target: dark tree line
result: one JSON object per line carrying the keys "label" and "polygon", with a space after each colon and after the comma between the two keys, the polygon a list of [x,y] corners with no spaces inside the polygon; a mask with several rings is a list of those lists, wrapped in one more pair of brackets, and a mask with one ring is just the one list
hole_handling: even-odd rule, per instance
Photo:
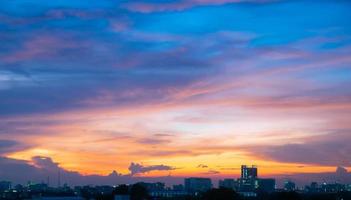
{"label": "dark tree line", "polygon": [[[218,189],[216,188],[200,194],[196,196],[188,196],[168,198],[159,198],[156,200],[351,200],[351,192],[329,193],[303,193],[303,194],[296,192],[288,192],[260,193],[255,197],[244,197],[240,195],[232,189],[220,188]],[[135,184],[130,186],[125,185],[121,185],[114,189],[112,195],[108,196],[95,196],[96,199],[101,200],[113,199],[113,195],[130,195],[130,200],[151,200],[155,199],[150,196],[148,191],[143,185],[139,184]]]}
{"label": "dark tree line", "polygon": [[131,186],[123,185],[121,185],[116,188],[113,193],[115,195],[130,195],[130,199],[133,200],[151,200],[151,198],[148,191],[143,185],[139,184],[135,184]]}

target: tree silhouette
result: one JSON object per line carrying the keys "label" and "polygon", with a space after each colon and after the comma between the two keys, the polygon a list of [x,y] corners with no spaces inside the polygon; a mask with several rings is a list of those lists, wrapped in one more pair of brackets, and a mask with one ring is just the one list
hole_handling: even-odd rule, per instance
{"label": "tree silhouette", "polygon": [[121,195],[125,195],[129,194],[129,187],[127,185],[123,184],[124,185],[120,185],[114,189],[113,194]]}
{"label": "tree silhouette", "polygon": [[204,194],[202,199],[205,200],[238,200],[240,197],[236,192],[231,189],[224,188],[220,188],[218,189],[212,189],[208,191]]}
{"label": "tree silhouette", "polygon": [[131,188],[130,192],[131,198],[131,200],[147,200],[151,199],[146,188],[140,184],[134,184]]}
{"label": "tree silhouette", "polygon": [[278,192],[280,193],[275,193],[271,194],[270,200],[302,200],[302,198],[298,193],[294,192]]}

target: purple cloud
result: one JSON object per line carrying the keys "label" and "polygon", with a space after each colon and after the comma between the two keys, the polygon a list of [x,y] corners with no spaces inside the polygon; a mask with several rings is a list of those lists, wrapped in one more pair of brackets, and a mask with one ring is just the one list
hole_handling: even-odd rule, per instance
{"label": "purple cloud", "polygon": [[0,140],[0,156],[9,153],[24,150],[30,147],[30,145],[28,144],[23,144],[19,142],[12,140]]}
{"label": "purple cloud", "polygon": [[351,173],[347,171],[344,167],[336,167],[336,171],[334,172],[309,173],[298,173],[287,175],[275,175],[276,179],[277,179],[277,183],[279,187],[283,187],[284,182],[287,180],[291,180],[295,182],[298,186],[302,187],[306,185],[308,185],[312,182],[322,183],[326,182],[329,183],[333,183],[337,182],[340,183],[347,184],[351,182]]}
{"label": "purple cloud", "polygon": [[60,170],[59,164],[54,162],[53,161],[50,157],[35,156],[31,158],[34,165],[35,166],[41,169],[53,171],[58,172],[56,171]]}
{"label": "purple cloud", "polygon": [[303,143],[293,143],[281,145],[256,146],[248,149],[252,155],[281,162],[295,163],[318,164],[316,165],[336,166],[340,165],[343,166],[351,166],[351,159],[349,155],[351,154],[351,146],[348,144],[351,139],[350,130],[345,130],[341,132],[337,132],[319,136],[312,136],[304,140]]}
{"label": "purple cloud", "polygon": [[[183,179],[179,177],[173,177],[169,176],[163,177],[136,177],[129,175],[123,175],[115,171],[111,172],[110,174],[105,176],[101,175],[83,175],[77,172],[67,170],[61,167],[49,157],[45,157],[35,156],[30,162],[22,160],[13,159],[4,157],[0,157],[0,177],[4,180],[10,180],[15,184],[19,183],[24,185],[29,180],[37,183],[49,181],[49,186],[57,186],[58,176],[59,171],[60,173],[61,184],[66,183],[72,186],[79,185],[105,185],[130,184],[142,181],[147,182],[151,182],[162,181],[168,184],[177,184],[182,183]],[[152,167],[158,169],[162,170],[166,170],[167,166],[160,165]]]}
{"label": "purple cloud", "polygon": [[163,165],[158,165],[144,166],[140,164],[132,162],[129,167],[128,169],[130,170],[132,176],[137,174],[141,174],[146,173],[152,171],[167,171],[174,170],[175,168],[171,166]]}
{"label": "purple cloud", "polygon": [[220,171],[211,169],[206,172],[203,173],[201,174],[210,175],[220,174]]}
{"label": "purple cloud", "polygon": [[208,168],[208,166],[203,164],[200,164],[196,167],[199,168]]}
{"label": "purple cloud", "polygon": [[11,148],[17,144],[17,142],[10,140],[0,140],[0,154],[6,153]]}
{"label": "purple cloud", "polygon": [[255,3],[259,4],[266,3],[275,2],[278,0],[179,0],[168,2],[152,2],[142,1],[138,0],[123,4],[122,7],[127,8],[127,9],[132,11],[146,13],[155,12],[176,11],[180,11],[194,7],[201,6],[207,6],[220,5],[232,3]]}
{"label": "purple cloud", "polygon": [[138,139],[137,142],[143,144],[154,145],[163,144],[171,142],[171,140],[160,138],[141,138],[143,139]]}

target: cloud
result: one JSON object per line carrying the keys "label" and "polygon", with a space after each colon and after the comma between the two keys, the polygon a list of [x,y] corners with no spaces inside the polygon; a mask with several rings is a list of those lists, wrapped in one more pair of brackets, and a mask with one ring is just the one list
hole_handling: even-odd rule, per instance
{"label": "cloud", "polygon": [[30,147],[30,144],[25,144],[12,140],[0,140],[0,156],[9,153],[24,150]]}
{"label": "cloud", "polygon": [[289,144],[270,146],[272,145],[264,146],[257,146],[249,148],[250,154],[256,157],[260,157],[264,159],[268,159],[275,160],[280,162],[295,163],[312,164],[330,166],[351,166],[351,159],[349,155],[351,154],[351,147],[348,142],[351,140],[350,130],[343,130],[341,133],[340,131],[322,135],[316,136],[312,136],[304,139],[303,142],[297,143],[287,143]]}
{"label": "cloud", "polygon": [[277,0],[179,0],[175,1],[169,2],[162,3],[164,2],[156,2],[134,1],[130,3],[126,3],[121,6],[132,11],[146,13],[155,12],[176,11],[180,11],[194,7],[201,6],[210,6],[227,4],[232,3],[254,3],[261,4],[270,2],[274,2]]}
{"label": "cloud", "polygon": [[201,174],[210,175],[220,174],[220,171],[215,170],[211,169],[206,172],[203,173]]}
{"label": "cloud", "polygon": [[336,170],[336,174],[339,176],[343,176],[348,173],[346,168],[342,167],[343,166],[338,166]]}
{"label": "cloud", "polygon": [[171,166],[163,165],[158,165],[144,166],[140,164],[132,162],[128,168],[131,173],[132,176],[137,174],[141,174],[153,171],[167,171],[174,170],[175,168]]}
{"label": "cloud", "polygon": [[[178,184],[183,182],[183,177],[173,177],[169,176],[163,177],[146,177],[126,175],[121,174],[115,171],[113,171],[109,174],[105,176],[101,175],[83,175],[73,171],[69,171],[61,167],[50,158],[48,157],[36,157],[31,161],[18,160],[4,157],[0,157],[0,175],[3,180],[10,180],[15,184],[19,183],[24,185],[29,180],[37,183],[44,182],[49,178],[49,186],[57,186],[58,171],[60,170],[61,180],[61,184],[66,183],[72,186],[79,185],[88,185],[86,184],[98,185],[109,184],[107,185],[125,184],[129,184],[142,181],[147,182],[152,182],[159,181],[166,182],[166,184]],[[334,182],[336,181],[344,183],[349,183],[351,180],[351,174],[342,167],[338,167],[336,172],[317,173],[308,173],[284,175],[275,175],[280,185],[287,179],[295,181],[301,186],[308,184],[312,181],[325,182]],[[210,170],[204,173],[206,175],[214,175],[219,173],[219,171],[214,170]],[[41,167],[34,165],[33,162],[37,162]]]}
{"label": "cloud", "polygon": [[311,182],[315,182],[322,183],[326,182],[327,183],[334,183],[336,182],[346,184],[350,182],[351,180],[351,173],[347,172],[348,171],[344,168],[339,166],[340,167],[336,167],[336,171],[335,172],[331,172],[311,173],[298,173],[287,175],[276,175],[277,180],[278,184],[282,187],[284,182],[287,180],[291,180],[297,183],[297,185],[301,187],[306,185],[310,185]]}
{"label": "cloud", "polygon": [[32,162],[35,167],[42,169],[58,172],[56,171],[60,170],[58,163],[53,162],[53,160],[49,157],[38,156],[34,156],[33,158],[32,156]]}
{"label": "cloud", "polygon": [[[348,11],[343,2],[327,2],[321,6],[314,3],[290,1],[257,6],[271,1],[247,1],[239,0],[123,1],[124,5],[115,2],[94,0],[88,3],[81,1],[28,1],[12,0],[11,4],[0,2],[1,31],[0,66],[0,133],[2,139],[10,138],[0,144],[0,153],[6,155],[34,146],[45,148],[55,153],[55,157],[72,161],[83,152],[100,166],[113,170],[115,162],[107,167],[91,155],[100,154],[99,160],[117,152],[123,154],[118,162],[126,165],[140,158],[192,157],[242,151],[234,144],[249,140],[260,144],[257,152],[254,147],[247,150],[254,156],[286,162],[296,162],[329,165],[350,165],[347,156],[350,151],[343,141],[328,136],[322,141],[314,141],[307,136],[331,128],[350,128],[350,49]],[[271,136],[272,140],[243,136],[237,136],[237,132],[251,132],[262,129],[298,129],[304,137],[298,142],[271,144],[278,139],[289,140],[280,135]],[[46,157],[39,157],[29,161],[33,166],[57,170],[58,164]],[[177,132],[176,138],[152,134],[161,129],[165,132]],[[106,129],[122,129],[110,134],[91,131]],[[210,137],[211,140],[197,142],[200,137]],[[309,15],[294,15],[297,9]],[[79,169],[85,170],[87,166],[79,161]],[[63,163],[67,165],[77,165],[78,163]],[[338,136],[348,140],[348,136]],[[83,145],[87,141],[92,145]],[[221,147],[221,143],[229,142]]]}
{"label": "cloud", "polygon": [[171,141],[167,139],[157,138],[140,138],[142,139],[137,139],[137,142],[141,144],[155,145],[168,143],[171,142]]}
{"label": "cloud", "polygon": [[[123,175],[113,170],[109,175],[83,175],[77,172],[67,170],[59,166],[59,163],[55,162],[49,157],[34,156],[31,161],[20,160],[3,157],[0,157],[0,176],[3,180],[7,180],[11,181],[15,184],[25,184],[29,180],[38,183],[45,182],[49,179],[49,185],[56,187],[58,179],[58,173],[60,172],[61,184],[66,183],[72,186],[79,185],[104,185],[129,184],[138,182],[142,181],[147,182],[163,181],[169,184],[181,183],[183,181],[182,178],[169,176],[165,177],[135,177],[128,175]],[[162,170],[168,167],[160,164],[160,166],[155,166],[155,168]]]}
{"label": "cloud", "polygon": [[174,134],[164,133],[158,133],[153,135],[156,137],[174,137],[175,135]]}
{"label": "cloud", "polygon": [[184,155],[190,156],[188,155],[194,155],[194,153],[190,150],[180,150],[176,149],[174,150],[170,150],[164,149],[166,150],[147,150],[137,151],[133,152],[133,154],[138,155],[150,156],[154,157],[155,156],[164,157],[175,156],[173,157]]}
{"label": "cloud", "polygon": [[[274,92],[280,90],[272,82],[278,79],[277,74],[294,76],[289,70],[302,70],[306,68],[315,68],[321,65],[343,65],[349,63],[349,51],[331,50],[328,54],[309,52],[303,49],[282,46],[276,47],[250,47],[249,43],[259,38],[257,33],[223,30],[208,33],[197,36],[175,33],[162,33],[137,30],[127,31],[134,33],[132,42],[129,34],[114,34],[109,36],[108,41],[118,41],[118,43],[108,42],[102,37],[95,36],[103,34],[108,30],[101,28],[98,33],[73,31],[66,27],[58,27],[62,34],[48,31],[28,29],[24,37],[17,37],[8,33],[4,33],[12,43],[19,43],[18,47],[8,44],[5,52],[0,50],[0,56],[7,63],[0,66],[0,81],[6,90],[0,90],[0,115],[14,115],[39,113],[43,112],[52,113],[84,109],[107,107],[119,108],[124,107],[170,103],[182,104],[190,99],[199,99],[203,102],[207,101],[206,97],[215,100],[212,96],[225,91],[230,92],[237,90],[255,90],[258,84],[262,86],[261,92]],[[277,95],[274,102],[269,102],[272,98],[253,95],[247,106],[268,106],[273,103],[275,107],[288,107],[296,101],[290,103],[290,95]],[[297,104],[309,106],[334,99],[348,101],[349,97],[340,95],[336,98],[304,98]],[[242,94],[235,94],[232,98],[228,97],[220,99],[235,102],[241,99]],[[285,59],[291,59],[292,64],[288,66],[280,61]],[[286,92],[285,87],[290,87],[287,83],[281,86]],[[69,16],[63,20],[70,22]],[[262,77],[272,77],[267,81]],[[278,60],[277,67],[273,64]],[[297,60],[304,63],[296,64]],[[245,104],[246,98],[241,103]]]}
{"label": "cloud", "polygon": [[196,167],[199,168],[208,168],[208,166],[203,164],[200,164]]}
{"label": "cloud", "polygon": [[17,142],[10,140],[0,140],[0,154],[6,153],[8,150],[17,144]]}

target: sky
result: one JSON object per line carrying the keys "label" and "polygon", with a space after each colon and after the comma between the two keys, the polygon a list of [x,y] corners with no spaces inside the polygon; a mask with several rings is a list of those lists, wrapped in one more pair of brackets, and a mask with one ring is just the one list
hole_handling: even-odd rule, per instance
{"label": "sky", "polygon": [[193,176],[216,178],[239,177],[241,164],[259,166],[259,175],[265,177],[303,177],[307,174],[328,176],[341,169],[351,169],[351,24],[351,1],[303,0],[98,0],[55,0],[1,0],[0,5],[0,168],[2,177],[19,182],[33,179],[37,181],[44,180],[50,175],[52,180],[60,169],[68,182],[74,183],[152,180],[178,181],[183,177]]}

